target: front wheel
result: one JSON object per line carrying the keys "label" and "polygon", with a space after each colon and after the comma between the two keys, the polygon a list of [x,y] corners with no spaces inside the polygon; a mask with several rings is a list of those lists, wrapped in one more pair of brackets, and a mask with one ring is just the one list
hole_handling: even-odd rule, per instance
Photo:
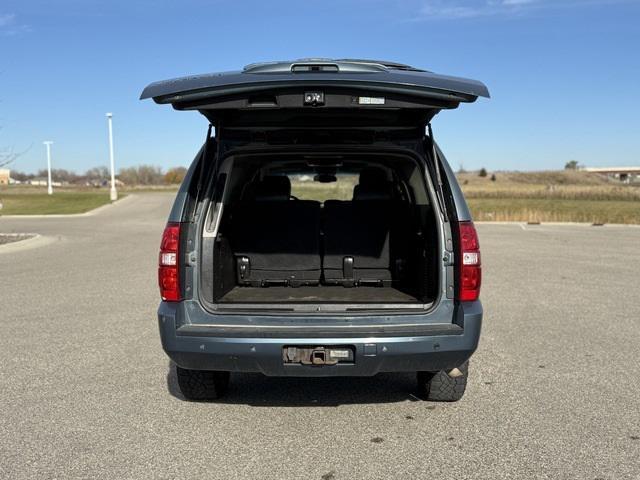
{"label": "front wheel", "polygon": [[460,400],[464,394],[467,382],[469,361],[468,360],[455,369],[447,371],[442,370],[437,372],[417,372],[418,388],[420,393],[425,400],[446,402],[454,402]]}
{"label": "front wheel", "polygon": [[177,377],[179,388],[186,399],[204,401],[217,399],[224,395],[228,387],[230,375],[231,372],[195,370],[186,369],[176,366]]}

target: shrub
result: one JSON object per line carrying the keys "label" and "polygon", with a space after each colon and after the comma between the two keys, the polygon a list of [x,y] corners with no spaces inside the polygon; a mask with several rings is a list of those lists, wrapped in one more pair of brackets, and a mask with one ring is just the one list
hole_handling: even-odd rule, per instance
{"label": "shrub", "polygon": [[164,178],[164,183],[169,184],[181,184],[188,170],[184,167],[175,167],[170,169],[165,173]]}
{"label": "shrub", "polygon": [[575,160],[571,160],[565,164],[565,170],[577,170],[579,165],[578,166],[578,162]]}

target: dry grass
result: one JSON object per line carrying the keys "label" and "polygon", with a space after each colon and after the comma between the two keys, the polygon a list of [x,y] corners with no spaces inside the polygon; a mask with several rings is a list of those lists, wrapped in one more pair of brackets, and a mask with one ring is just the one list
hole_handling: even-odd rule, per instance
{"label": "dry grass", "polygon": [[345,200],[351,200],[353,195],[353,189],[357,182],[357,176],[351,175],[338,176],[338,181],[331,183],[323,183],[308,181],[305,182],[293,180],[291,183],[291,194],[301,200],[309,200],[324,201],[328,199]]}
{"label": "dry grass", "polygon": [[[496,173],[496,181],[491,181],[490,176],[482,178],[474,174],[459,174],[459,180],[475,220],[480,221],[568,222],[607,223],[623,223],[640,224],[640,185],[626,185],[609,181],[601,176],[579,172],[558,171],[554,172]],[[343,177],[338,182],[325,184],[314,182],[292,182],[292,194],[301,199],[310,199],[322,201],[328,199],[351,200],[353,187],[358,182],[356,177]]]}
{"label": "dry grass", "polygon": [[[490,180],[491,175],[483,178],[471,173],[459,175],[459,180],[475,220],[482,221],[571,222],[606,223],[627,223],[640,224],[640,185],[626,185],[610,181],[598,175],[571,171],[550,172],[497,172],[495,181]],[[86,211],[108,202],[108,189],[82,188],[55,189],[56,194],[49,198],[44,187],[21,186],[17,187],[4,187],[0,192],[0,198],[6,206],[0,213],[74,213]],[[292,194],[298,198],[323,201],[327,199],[351,200],[357,176],[339,176],[337,182],[327,183],[292,181]],[[174,191],[176,186],[163,186],[158,188],[135,188],[128,191]]]}
{"label": "dry grass", "polygon": [[545,199],[519,199],[509,198],[495,199],[469,198],[468,203],[475,221],[511,221],[534,222],[571,222],[640,224],[640,202],[601,200],[567,200]]}
{"label": "dry grass", "polygon": [[491,181],[490,176],[482,178],[471,174],[458,175],[460,182],[475,220],[546,222],[630,223],[640,224],[640,185],[629,185],[612,182],[601,176],[582,172],[557,172],[497,173],[495,181]]}

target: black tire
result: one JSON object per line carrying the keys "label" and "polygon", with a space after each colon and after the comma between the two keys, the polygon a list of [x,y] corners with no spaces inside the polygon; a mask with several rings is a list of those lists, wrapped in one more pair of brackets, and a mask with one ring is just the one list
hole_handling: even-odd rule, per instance
{"label": "black tire", "polygon": [[223,396],[227,389],[229,383],[230,373],[222,371],[212,371],[194,370],[186,369],[176,366],[178,384],[182,393],[186,399],[200,401],[215,400]]}
{"label": "black tire", "polygon": [[429,401],[452,402],[458,401],[463,397],[466,387],[468,376],[468,370],[469,362],[467,361],[457,368],[463,374],[455,377],[450,376],[447,371],[429,372],[418,372],[417,377],[419,392],[424,399]]}

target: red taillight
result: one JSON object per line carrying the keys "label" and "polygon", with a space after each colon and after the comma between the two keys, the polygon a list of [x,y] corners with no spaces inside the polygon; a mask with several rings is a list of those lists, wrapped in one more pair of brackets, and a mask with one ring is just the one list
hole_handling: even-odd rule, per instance
{"label": "red taillight", "polygon": [[460,222],[458,225],[458,237],[459,252],[458,259],[460,276],[458,284],[458,293],[457,298],[461,301],[470,301],[477,300],[480,294],[481,280],[481,262],[479,244],[477,233],[472,222]]}
{"label": "red taillight", "polygon": [[180,223],[168,223],[163,233],[160,249],[159,257],[158,280],[161,296],[164,301],[180,301],[179,267],[180,227]]}

